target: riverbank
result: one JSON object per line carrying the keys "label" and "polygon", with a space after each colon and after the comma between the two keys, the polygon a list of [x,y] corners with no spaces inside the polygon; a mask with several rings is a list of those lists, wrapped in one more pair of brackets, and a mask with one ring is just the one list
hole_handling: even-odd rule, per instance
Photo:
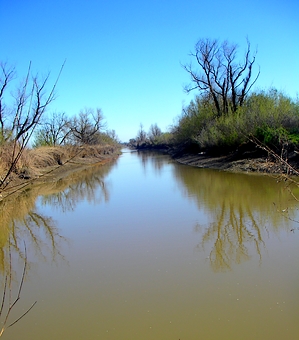
{"label": "riverbank", "polygon": [[165,153],[171,156],[177,162],[186,165],[201,168],[207,168],[232,172],[258,173],[271,174],[278,174],[299,175],[299,152],[294,151],[287,154],[284,153],[283,158],[276,154],[271,150],[264,147],[258,147],[249,143],[243,145],[236,151],[226,155],[214,156],[204,152],[197,153],[193,152],[188,152],[184,149],[175,147],[150,147],[132,148],[141,152],[144,151],[153,151]]}
{"label": "riverbank", "polygon": [[282,174],[286,173],[294,175],[299,168],[299,158],[297,154],[292,154],[288,161],[288,165],[284,162],[279,161],[269,157],[250,157],[246,158],[242,157],[236,157],[236,155],[230,155],[214,157],[203,154],[184,154],[179,156],[172,156],[176,161],[182,164],[202,168],[207,168],[235,172],[257,173],[278,174]]}
{"label": "riverbank", "polygon": [[[15,171],[9,175],[3,189],[0,192],[0,200],[14,193],[20,192],[28,188],[29,186],[48,182],[55,182],[67,177],[72,174],[92,166],[103,165],[113,161],[119,156],[121,152],[120,146],[116,145],[106,145],[102,146],[66,147],[43,147],[38,149],[26,150],[23,156],[22,165]],[[25,163],[24,159],[28,160]]]}

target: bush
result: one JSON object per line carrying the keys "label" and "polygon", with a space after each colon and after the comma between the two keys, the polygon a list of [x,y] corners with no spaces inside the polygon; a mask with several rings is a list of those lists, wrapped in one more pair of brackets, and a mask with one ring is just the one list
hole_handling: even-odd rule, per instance
{"label": "bush", "polygon": [[191,144],[197,141],[198,134],[204,129],[206,129],[210,122],[214,120],[217,114],[211,101],[206,97],[202,96],[198,96],[193,100],[192,100],[188,106],[184,108],[181,115],[178,119],[177,125],[173,127],[172,131],[174,135],[174,139],[175,143],[180,144]]}
{"label": "bush", "polygon": [[195,101],[191,101],[190,105],[184,109],[182,114],[178,121],[177,125],[173,128],[174,140],[177,145],[189,145],[193,143],[197,144],[199,150],[218,154],[231,152],[237,149],[239,145],[248,140],[249,135],[257,138],[276,152],[280,151],[287,146],[289,148],[293,148],[298,145],[299,139],[299,101],[296,102],[282,93],[274,89],[271,89],[267,92],[263,91],[252,93],[247,99],[243,106],[239,108],[236,112],[229,112],[225,115],[217,116],[211,102],[208,98],[200,97],[196,97]]}

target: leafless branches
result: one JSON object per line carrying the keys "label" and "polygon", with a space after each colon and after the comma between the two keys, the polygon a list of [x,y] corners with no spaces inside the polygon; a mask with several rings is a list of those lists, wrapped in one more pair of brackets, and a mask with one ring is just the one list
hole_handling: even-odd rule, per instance
{"label": "leafless branches", "polygon": [[0,182],[0,189],[4,189],[6,181],[9,176],[13,171],[22,154],[24,149],[27,145],[42,116],[49,105],[54,100],[55,94],[55,90],[59,79],[65,64],[65,61],[62,65],[58,75],[54,84],[48,93],[46,87],[49,80],[50,73],[41,81],[37,75],[32,77],[31,66],[30,61],[25,79],[21,84],[14,96],[14,104],[10,109],[8,105],[5,105],[4,100],[8,98],[7,91],[10,83],[15,76],[15,68],[9,68],[4,62],[0,66],[0,145],[4,143],[10,143],[12,149],[10,166],[5,175]]}
{"label": "leafless branches", "polygon": [[52,146],[63,145],[67,140],[71,132],[70,125],[70,121],[67,116],[65,112],[53,112],[49,119],[43,120],[43,121],[35,136],[35,146],[39,146],[44,145]]}
{"label": "leafless branches", "polygon": [[252,69],[255,62],[255,53],[251,58],[251,49],[249,41],[247,39],[247,47],[243,62],[237,62],[237,55],[238,45],[231,44],[226,41],[220,44],[218,40],[200,39],[195,46],[195,51],[190,55],[195,59],[200,71],[197,71],[191,63],[182,66],[190,75],[192,84],[184,88],[188,92],[197,89],[203,94],[212,99],[218,116],[229,113],[229,111],[236,112],[238,107],[242,106],[246,96],[260,75],[260,71],[252,81]]}
{"label": "leafless branches", "polygon": [[76,141],[79,141],[80,144],[86,144],[88,145],[97,144],[100,131],[105,127],[104,117],[101,109],[99,107],[95,110],[91,108],[86,108],[80,111],[79,117],[74,117],[70,124],[70,128],[73,135]]}
{"label": "leafless branches", "polygon": [[259,148],[267,152],[267,154],[273,158],[276,162],[282,165],[284,169],[281,170],[281,175],[286,175],[286,176],[290,175],[294,175],[299,176],[299,171],[290,165],[287,158],[283,158],[284,150],[282,150],[281,155],[279,155],[274,151],[255,137],[252,135],[248,136],[248,138],[251,142],[252,142]]}

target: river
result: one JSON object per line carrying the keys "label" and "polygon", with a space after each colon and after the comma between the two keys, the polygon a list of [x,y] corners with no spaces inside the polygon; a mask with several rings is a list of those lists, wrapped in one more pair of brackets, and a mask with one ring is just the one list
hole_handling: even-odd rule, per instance
{"label": "river", "polygon": [[[99,167],[92,167],[59,181],[30,187],[20,196],[1,203],[0,210],[1,217],[0,261],[3,292],[5,277],[12,280],[11,290],[6,287],[5,303],[1,318],[3,324],[8,308],[9,298],[13,302],[18,296],[18,286],[22,282],[19,299],[9,315],[7,326],[27,311],[36,300],[36,305],[19,321],[4,331],[3,337],[7,339],[37,339],[166,340],[231,339],[299,340],[299,224],[293,221],[299,219],[298,204],[284,183],[269,175],[237,174],[207,169],[200,169],[178,164],[166,155],[148,152],[139,153],[124,149],[122,154],[115,162]],[[22,272],[27,258],[26,275],[22,281]],[[298,194],[298,189],[292,188],[292,194]]]}

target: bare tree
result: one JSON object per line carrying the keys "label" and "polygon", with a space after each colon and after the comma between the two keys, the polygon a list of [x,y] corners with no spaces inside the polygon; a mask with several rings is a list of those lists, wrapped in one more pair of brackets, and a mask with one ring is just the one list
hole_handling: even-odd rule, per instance
{"label": "bare tree", "polygon": [[5,63],[0,63],[1,74],[0,77],[0,141],[1,143],[5,142],[10,136],[12,134],[8,131],[5,123],[8,115],[7,112],[7,108],[4,102],[4,96],[8,87],[9,83],[12,81],[15,76],[15,69],[11,67],[10,67]]}
{"label": "bare tree", "polygon": [[107,131],[107,136],[111,138],[114,142],[119,143],[120,143],[120,140],[114,129],[110,130]]}
{"label": "bare tree", "polygon": [[50,117],[42,122],[41,126],[38,130],[36,134],[35,141],[35,146],[45,145],[54,146],[60,145],[64,144],[67,140],[71,132],[70,125],[70,121],[67,116],[65,112],[55,112],[50,115]]}
{"label": "bare tree", "polygon": [[255,62],[256,52],[251,57],[251,49],[249,41],[247,39],[247,46],[244,57],[242,62],[238,62],[237,57],[238,46],[235,44],[230,44],[227,40],[221,43],[217,40],[201,39],[195,44],[195,51],[190,54],[196,61],[199,71],[197,71],[191,63],[182,66],[191,75],[192,84],[184,88],[188,92],[197,89],[203,94],[212,99],[218,116],[226,114],[230,111],[235,113],[239,107],[243,105],[246,96],[260,75],[260,70],[252,81],[252,69]]}
{"label": "bare tree", "polygon": [[73,118],[70,124],[71,131],[75,140],[75,142],[79,142],[79,144],[98,144],[98,134],[104,129],[106,125],[104,121],[104,117],[101,109],[99,107],[95,110],[91,108],[86,108],[80,111],[79,116]]}
{"label": "bare tree", "polygon": [[138,146],[140,146],[146,143],[147,135],[145,131],[144,130],[143,125],[144,124],[140,123],[140,127],[137,133],[136,139],[137,145]]}
{"label": "bare tree", "polygon": [[30,62],[25,79],[22,81],[20,86],[13,97],[14,101],[13,108],[5,104],[4,100],[7,100],[8,96],[6,93],[11,82],[16,76],[15,68],[9,67],[4,63],[0,64],[0,142],[3,143],[11,142],[12,148],[10,165],[5,176],[0,181],[0,189],[4,189],[6,180],[14,169],[40,120],[50,103],[54,100],[56,87],[60,76],[64,66],[65,62],[62,65],[59,73],[54,84],[49,92],[45,89],[51,75],[49,73],[42,81],[37,75],[32,77],[31,66]]}
{"label": "bare tree", "polygon": [[148,137],[151,143],[154,144],[158,137],[160,137],[162,135],[162,131],[161,130],[156,123],[155,124],[151,124],[150,129],[149,127]]}

